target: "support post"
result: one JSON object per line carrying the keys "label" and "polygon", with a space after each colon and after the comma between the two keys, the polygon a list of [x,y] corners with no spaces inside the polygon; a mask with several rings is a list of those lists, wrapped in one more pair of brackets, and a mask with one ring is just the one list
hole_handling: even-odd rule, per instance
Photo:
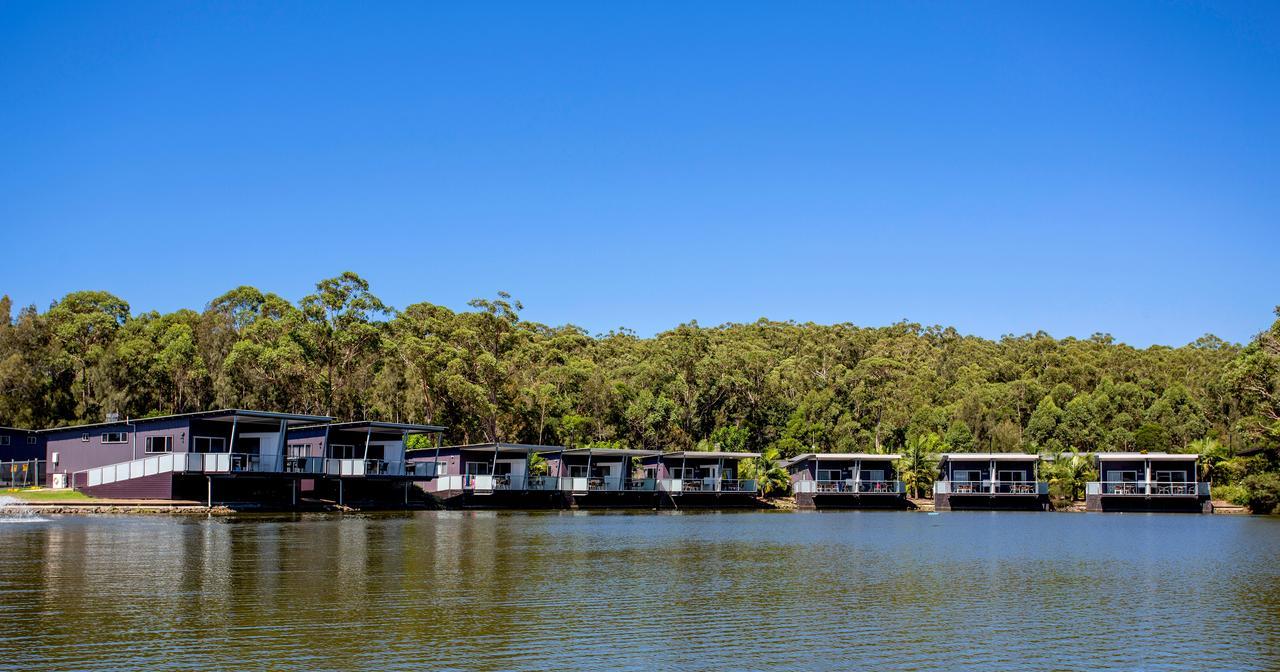
{"label": "support post", "polygon": [[297,499],[298,483],[297,479],[291,479],[291,483],[292,485],[291,489],[292,497],[292,504],[295,508],[297,505]]}
{"label": "support post", "polygon": [[207,508],[212,508],[212,477],[207,475]]}
{"label": "support post", "polygon": [[339,492],[338,506],[344,506],[344,483],[342,478],[338,478]]}

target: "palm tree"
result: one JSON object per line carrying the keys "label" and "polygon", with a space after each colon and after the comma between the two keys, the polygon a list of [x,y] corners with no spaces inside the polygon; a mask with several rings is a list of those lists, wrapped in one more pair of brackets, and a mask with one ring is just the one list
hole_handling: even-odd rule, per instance
{"label": "palm tree", "polygon": [[775,448],[766,448],[760,457],[752,458],[743,462],[740,471],[743,478],[756,480],[758,491],[763,497],[774,497],[787,492],[790,487],[790,477],[788,473],[782,466],[780,460],[780,452]]}
{"label": "palm tree", "polygon": [[1221,474],[1223,463],[1229,460],[1232,456],[1229,448],[1214,438],[1203,438],[1189,443],[1186,450],[1190,453],[1198,454],[1201,471],[1201,481],[1211,481]]}
{"label": "palm tree", "polygon": [[909,437],[898,464],[899,477],[912,498],[919,498],[921,493],[931,489],[937,476],[938,462],[938,455],[941,451],[942,441],[937,434],[931,432]]}
{"label": "palm tree", "polygon": [[1051,487],[1073,501],[1083,498],[1086,483],[1094,479],[1096,474],[1090,455],[1073,449],[1069,454],[1060,452],[1054,454],[1054,458],[1046,470],[1049,476],[1048,481]]}

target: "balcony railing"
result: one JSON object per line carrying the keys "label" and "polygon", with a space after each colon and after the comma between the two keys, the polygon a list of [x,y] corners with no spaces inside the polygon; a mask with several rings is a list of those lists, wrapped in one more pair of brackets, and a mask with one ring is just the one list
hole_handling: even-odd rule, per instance
{"label": "balcony railing", "polygon": [[1144,481],[1132,482],[1103,481],[1086,484],[1086,495],[1093,494],[1124,496],[1163,497],[1196,496],[1210,496],[1210,484],[1206,482],[1148,482]]}
{"label": "balcony railing", "polygon": [[864,480],[844,479],[842,480],[804,480],[796,481],[793,489],[797,493],[830,494],[845,494],[849,495],[866,494],[884,494],[888,495],[901,494],[905,491],[903,485],[900,481],[877,480]]}
{"label": "balcony railing", "polygon": [[656,483],[659,490],[673,494],[702,493],[754,493],[758,490],[757,482],[752,479],[734,479],[697,478],[693,479],[661,479]]}
{"label": "balcony railing", "polygon": [[1048,483],[1036,481],[997,481],[983,480],[947,481],[937,481],[934,485],[934,493],[939,494],[964,495],[1016,495],[1027,496],[1048,494]]}

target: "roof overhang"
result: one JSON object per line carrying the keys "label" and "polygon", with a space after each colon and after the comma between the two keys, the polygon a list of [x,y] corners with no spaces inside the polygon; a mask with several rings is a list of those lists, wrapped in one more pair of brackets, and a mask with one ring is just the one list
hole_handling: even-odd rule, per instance
{"label": "roof overhang", "polygon": [[604,457],[646,457],[662,455],[661,451],[634,449],[594,448],[576,448],[562,450],[562,455],[568,456],[572,455],[577,456]]}
{"label": "roof overhang", "polygon": [[1000,460],[1031,461],[1040,460],[1039,454],[1012,453],[946,453],[941,456],[948,461],[981,461]]}
{"label": "roof overhang", "polygon": [[448,428],[442,426],[374,421],[349,421],[306,425],[300,429],[308,429],[327,426],[331,429],[350,430],[364,430],[368,429],[394,432],[399,431],[406,433],[438,433],[444,431]]}
{"label": "roof overhang", "polygon": [[1129,461],[1136,460],[1155,459],[1169,461],[1179,460],[1194,461],[1198,459],[1198,454],[1143,453],[1097,453],[1096,456],[1099,461],[1118,460],[1125,460]]}
{"label": "roof overhang", "polygon": [[675,452],[663,453],[659,456],[663,459],[695,459],[699,458],[708,459],[747,459],[760,457],[761,453],[749,452],[711,451],[677,451]]}
{"label": "roof overhang", "polygon": [[214,421],[239,419],[282,421],[290,426],[299,425],[306,425],[331,422],[334,418],[323,416],[238,409],[222,409],[216,410],[138,418],[129,418],[111,422],[92,423],[36,430],[43,433],[116,426],[126,426],[150,422],[185,419],[209,420]]}

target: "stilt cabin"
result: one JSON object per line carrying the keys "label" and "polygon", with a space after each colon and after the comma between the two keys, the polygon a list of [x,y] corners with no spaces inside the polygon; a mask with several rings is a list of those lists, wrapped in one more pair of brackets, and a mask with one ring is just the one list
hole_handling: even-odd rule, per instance
{"label": "stilt cabin", "polygon": [[798,508],[906,508],[908,504],[902,482],[898,479],[896,465],[901,457],[896,454],[852,453],[809,453],[795,456],[785,464],[792,481],[792,489]]}
{"label": "stilt cabin", "polygon": [[1100,453],[1095,456],[1100,481],[1088,483],[1086,487],[1086,511],[1151,511],[1212,512],[1209,483],[1198,479],[1198,454],[1142,453],[1123,453]]}
{"label": "stilt cabin", "polygon": [[1048,484],[1039,480],[1039,456],[1034,454],[1016,453],[944,453],[940,465],[940,478],[934,485],[935,510],[942,511],[964,509],[986,509],[1048,510]]}

